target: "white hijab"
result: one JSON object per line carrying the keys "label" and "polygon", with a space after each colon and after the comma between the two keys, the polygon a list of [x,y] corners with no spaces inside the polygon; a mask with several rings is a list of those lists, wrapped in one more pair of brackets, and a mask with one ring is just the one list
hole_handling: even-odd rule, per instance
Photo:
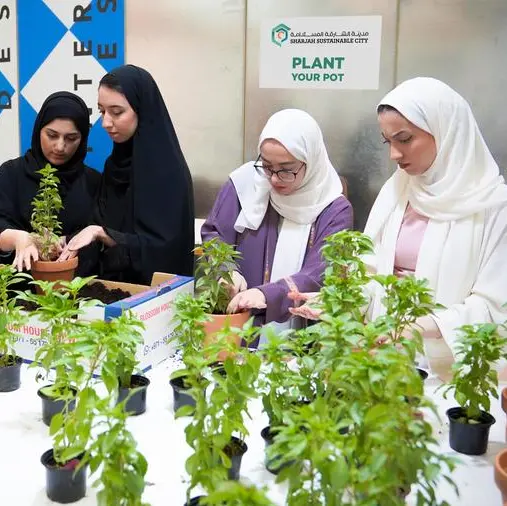
{"label": "white hijab", "polygon": [[259,175],[253,166],[254,162],[248,162],[231,173],[230,177],[236,189],[242,210],[235,224],[235,229],[241,233],[247,228],[257,230],[263,220],[269,202],[282,217],[300,225],[312,224],[324,209],[342,194],[342,185],[339,177],[329,159],[320,128],[316,121],[306,112],[296,109],[286,109],[273,114],[267,122],[259,138],[258,150],[266,139],[273,139],[279,142],[298,160],[306,163],[306,172],[300,187],[290,195],[280,195],[273,190],[267,178]]}
{"label": "white hijab", "polygon": [[[489,209],[507,204],[507,187],[497,165],[484,141],[469,105],[458,93],[441,81],[431,78],[415,78],[402,83],[384,97],[379,105],[391,105],[413,124],[434,136],[437,150],[437,155],[431,167],[421,176],[410,176],[399,168],[382,188],[372,208],[364,232],[373,239],[375,247],[374,268],[380,274],[392,273],[397,239],[402,220],[408,203],[419,213],[430,219],[419,253],[415,275],[420,278],[427,278],[435,294],[436,301],[446,306],[462,303],[470,293],[477,275],[484,232],[484,213]],[[371,308],[371,316],[375,317],[383,312],[381,301],[382,293],[377,288]]]}

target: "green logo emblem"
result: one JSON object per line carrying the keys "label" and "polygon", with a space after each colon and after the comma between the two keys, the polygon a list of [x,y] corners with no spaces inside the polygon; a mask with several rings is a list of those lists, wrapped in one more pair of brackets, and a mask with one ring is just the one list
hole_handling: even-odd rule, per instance
{"label": "green logo emblem", "polygon": [[289,27],[282,23],[276,26],[272,30],[271,39],[273,43],[280,47],[282,46],[282,44],[288,40],[289,36],[290,27]]}

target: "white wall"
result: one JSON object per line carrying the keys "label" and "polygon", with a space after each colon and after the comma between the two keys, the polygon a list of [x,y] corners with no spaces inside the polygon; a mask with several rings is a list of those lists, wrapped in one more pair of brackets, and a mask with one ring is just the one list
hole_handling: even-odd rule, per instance
{"label": "white wall", "polygon": [[209,210],[217,190],[231,171],[243,162],[244,121],[245,27],[245,0],[126,0],[126,62],[142,66],[151,72],[160,87],[180,140],[181,145],[194,179],[197,215],[202,216]]}

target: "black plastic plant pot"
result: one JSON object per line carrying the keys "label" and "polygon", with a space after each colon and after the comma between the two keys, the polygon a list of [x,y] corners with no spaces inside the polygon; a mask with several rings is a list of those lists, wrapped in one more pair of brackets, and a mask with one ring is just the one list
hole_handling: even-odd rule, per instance
{"label": "black plastic plant pot", "polygon": [[223,362],[215,362],[211,364],[210,365],[210,366],[212,373],[216,373],[223,377],[227,376],[226,375],[226,371]]}
{"label": "black plastic plant pot", "polygon": [[429,374],[428,373],[426,370],[418,368],[416,368],[422,380],[425,381],[428,377]]}
{"label": "black plastic plant pot", "polygon": [[190,501],[187,502],[183,505],[186,506],[199,506],[200,504],[200,500],[206,496],[196,496],[198,497],[191,498]]}
{"label": "black plastic plant pot", "polygon": [[119,387],[117,403],[119,403],[125,400],[133,389],[139,389],[133,393],[126,402],[125,407],[125,411],[130,415],[140,415],[146,411],[146,404],[147,388],[150,384],[150,380],[147,377],[139,375],[132,375],[130,385],[129,387]]}
{"label": "black plastic plant pot", "polygon": [[20,385],[20,373],[22,361],[21,357],[13,357],[9,355],[8,357],[9,361],[8,363],[11,364],[4,367],[0,367],[0,392],[11,392],[19,389]]}
{"label": "black plastic plant pot", "polygon": [[196,403],[194,398],[188,393],[189,388],[186,387],[184,383],[184,376],[176,378],[170,380],[170,384],[173,390],[173,400],[174,412],[176,413],[179,408],[185,406],[190,406],[195,407]]}
{"label": "black plastic plant pot", "polygon": [[486,453],[488,444],[490,427],[496,422],[495,418],[489,413],[481,411],[480,419],[475,423],[464,423],[462,419],[466,419],[466,413],[464,409],[460,407],[450,408],[446,413],[450,422],[449,443],[451,448],[460,453],[468,455],[482,455]]}
{"label": "black plastic plant pot", "polygon": [[49,499],[56,502],[66,504],[78,501],[84,497],[86,493],[86,466],[84,466],[76,472],[75,469],[79,463],[84,454],[72,460],[64,466],[60,466],[55,462],[52,448],[41,455],[41,462],[46,469],[46,493]]}
{"label": "black plastic plant pot", "polygon": [[37,395],[41,398],[42,402],[42,418],[44,423],[49,426],[54,415],[63,411],[66,406],[67,412],[74,411],[76,402],[75,397],[77,396],[77,390],[73,387],[69,387],[73,394],[75,398],[69,401],[62,400],[58,400],[46,394],[43,390],[48,387],[53,385],[46,385],[37,391]]}
{"label": "black plastic plant pot", "polygon": [[[280,459],[275,457],[276,458],[269,459],[267,453],[265,453],[265,459],[264,461],[266,469],[271,473],[277,475],[282,469],[291,463],[286,463],[281,465],[276,462]],[[266,426],[260,433],[265,443],[265,449],[266,449],[273,444],[274,438],[276,435],[276,431],[271,431],[271,426]]]}
{"label": "black plastic plant pot", "polygon": [[238,481],[240,476],[240,472],[241,462],[243,455],[247,452],[248,448],[245,442],[233,436],[230,443],[224,448],[224,452],[231,460],[231,466],[228,472],[228,479]]}

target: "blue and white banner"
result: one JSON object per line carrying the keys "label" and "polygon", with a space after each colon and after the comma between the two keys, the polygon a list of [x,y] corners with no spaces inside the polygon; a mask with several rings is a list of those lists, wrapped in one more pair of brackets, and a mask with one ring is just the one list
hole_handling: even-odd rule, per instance
{"label": "blue and white banner", "polygon": [[18,84],[18,72],[17,23],[16,0],[0,0],[0,162],[19,156],[19,151]]}
{"label": "blue and white banner", "polygon": [[[17,0],[17,19],[19,75],[19,99],[20,150],[15,155],[22,153],[30,147],[32,129],[36,115],[46,97],[56,91],[71,91],[82,97],[90,109],[92,129],[89,140],[89,152],[85,163],[102,172],[104,160],[112,150],[111,141],[101,126],[97,102],[97,87],[102,76],[115,67],[124,63],[125,19],[124,0],[94,0],[86,2],[75,0]],[[0,41],[5,34],[0,20]],[[5,159],[3,147],[0,151],[0,163]],[[17,128],[17,122],[10,125],[13,130]],[[12,40],[16,41],[15,32]]]}

